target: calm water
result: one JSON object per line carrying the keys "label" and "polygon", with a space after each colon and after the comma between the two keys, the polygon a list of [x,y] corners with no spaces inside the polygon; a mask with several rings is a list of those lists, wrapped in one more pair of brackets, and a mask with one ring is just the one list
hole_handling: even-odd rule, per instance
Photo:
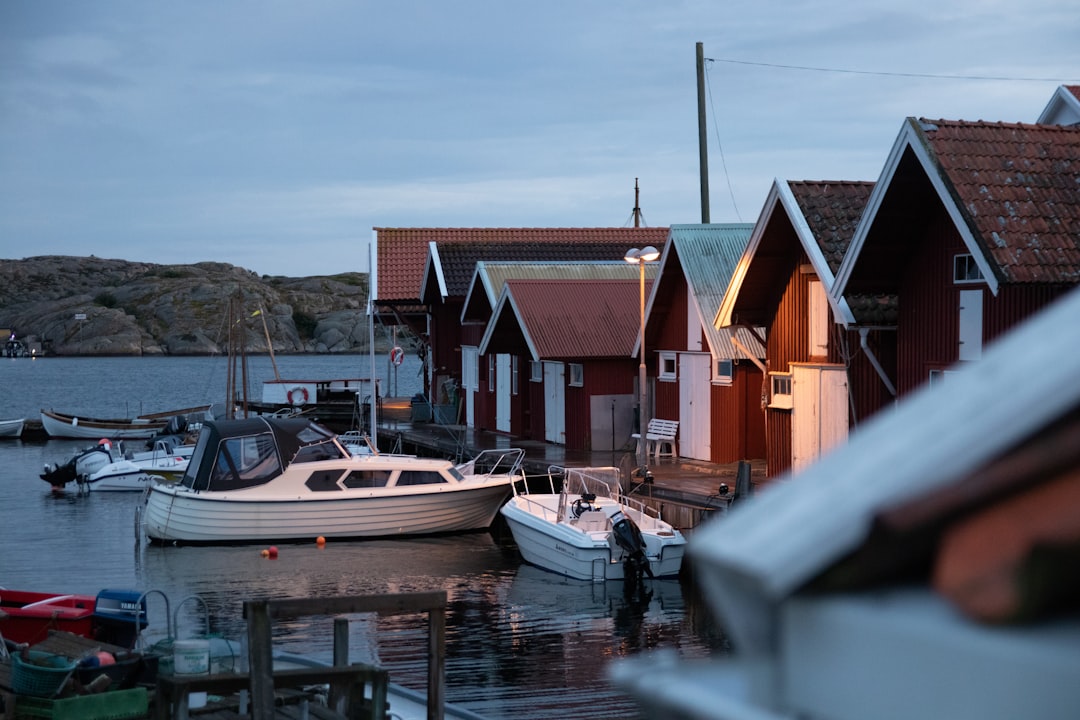
{"label": "calm water", "polygon": [[[151,547],[136,541],[135,516],[141,496],[134,493],[52,494],[38,476],[43,463],[62,461],[89,441],[50,440],[45,442],[0,441],[0,587],[94,594],[103,587],[162,590],[171,604],[151,595],[149,640],[169,635],[166,617],[179,616],[175,637],[191,637],[205,633],[202,605],[184,599],[196,594],[207,602],[210,630],[233,638],[244,635],[241,607],[243,599],[436,590],[447,591],[447,699],[493,718],[636,718],[635,704],[606,685],[605,664],[609,659],[662,648],[675,650],[681,657],[703,657],[726,643],[688,585],[675,581],[653,582],[649,598],[624,598],[621,584],[578,583],[522,564],[508,531],[498,524],[489,532],[441,538],[328,543],[322,550],[312,544],[284,545],[276,561],[261,557],[261,547]],[[44,358],[0,361],[0,418],[35,417],[41,407],[98,416],[123,416],[222,401],[227,363],[223,358]],[[363,616],[351,622],[353,660],[376,659],[390,670],[393,680],[422,690],[425,686],[425,631],[421,618],[379,618]],[[367,377],[371,361],[364,357],[278,357],[278,369],[283,378]],[[276,644],[282,648],[331,660],[331,620],[315,618],[275,624]],[[397,371],[397,396],[409,396],[421,389],[417,361],[410,356]],[[249,368],[255,386],[274,375],[269,358],[251,358]],[[381,357],[375,369],[390,389],[395,380]]]}

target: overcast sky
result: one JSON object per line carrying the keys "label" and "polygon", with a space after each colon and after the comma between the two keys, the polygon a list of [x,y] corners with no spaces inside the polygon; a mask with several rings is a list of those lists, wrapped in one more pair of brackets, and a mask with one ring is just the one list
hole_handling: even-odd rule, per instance
{"label": "overcast sky", "polygon": [[905,116],[1034,122],[1060,84],[1080,83],[1080,11],[1075,0],[917,0],[778,2],[767,0],[381,1],[279,0],[158,2],[132,1],[4,0],[0,3],[0,257],[87,255],[160,263],[229,262],[265,274],[300,276],[366,269],[372,227],[628,227],[638,178],[644,223],[653,227],[701,221],[695,45],[703,42],[706,65],[710,205],[712,222],[756,221],[772,180],[876,180]]}

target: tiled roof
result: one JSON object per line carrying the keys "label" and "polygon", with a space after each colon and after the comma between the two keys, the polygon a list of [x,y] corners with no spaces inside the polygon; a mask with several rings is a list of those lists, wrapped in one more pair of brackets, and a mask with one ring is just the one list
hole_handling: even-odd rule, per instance
{"label": "tiled roof", "polygon": [[[621,247],[623,252],[631,247],[651,244],[660,247],[666,238],[667,228],[375,228],[377,257],[376,268],[377,295],[376,300],[384,302],[418,301],[429,242],[437,242],[441,246],[454,243],[493,244],[513,243],[525,247],[540,244],[560,243],[567,245],[582,243],[607,243]],[[551,260],[564,258],[546,257]]]}
{"label": "tiled roof", "polygon": [[1080,128],[1073,126],[1038,125],[991,122],[974,122],[922,119],[918,124],[953,196],[985,252],[997,264],[1004,282],[1023,283],[1080,283]]}
{"label": "tiled roof", "polygon": [[844,257],[874,186],[874,182],[850,181],[789,181],[788,184],[802,214],[831,271],[835,274]]}
{"label": "tiled roof", "polygon": [[607,240],[567,242],[561,241],[524,243],[515,241],[474,243],[470,242],[437,242],[438,254],[446,284],[448,297],[465,297],[478,262],[493,261],[551,262],[556,261],[601,261],[620,262],[624,265],[629,265],[623,260],[625,253],[634,245],[627,243],[626,232]]}
{"label": "tiled roof", "polygon": [[639,282],[635,280],[509,280],[504,291],[507,299],[500,303],[500,315],[512,309],[534,355],[534,359],[631,357],[639,328]]}

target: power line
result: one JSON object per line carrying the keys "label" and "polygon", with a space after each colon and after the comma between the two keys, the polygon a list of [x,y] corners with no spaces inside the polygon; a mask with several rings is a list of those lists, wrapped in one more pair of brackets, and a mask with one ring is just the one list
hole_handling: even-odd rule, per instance
{"label": "power line", "polygon": [[704,58],[708,62],[714,62],[806,71],[879,76],[958,80],[1006,81],[1011,82],[1047,82],[1066,85],[1071,81],[1054,78],[1036,78],[993,76],[980,76],[916,73],[873,71],[807,66],[748,61],[725,58]]}
{"label": "power line", "polygon": [[[716,119],[717,114],[715,110],[715,106],[711,89],[711,82],[707,82],[706,86],[708,93],[710,109],[710,115],[713,121],[714,128],[720,153],[721,162],[729,193],[736,216],[741,223],[742,220],[735,197],[730,175],[727,168],[718,126]],[[708,70],[706,65],[705,70],[707,76]]]}

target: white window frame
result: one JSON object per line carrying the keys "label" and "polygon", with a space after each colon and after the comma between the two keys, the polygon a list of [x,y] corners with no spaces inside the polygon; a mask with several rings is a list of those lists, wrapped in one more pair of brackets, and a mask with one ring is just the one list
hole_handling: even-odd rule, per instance
{"label": "white window frame", "polygon": [[512,396],[517,396],[519,393],[519,358],[516,354],[511,357],[511,392]]}
{"label": "white window frame", "polygon": [[[959,285],[964,285],[985,282],[985,279],[972,253],[960,253],[953,256],[953,283]],[[972,271],[974,271],[974,276],[972,277]]]}
{"label": "white window frame", "polygon": [[793,408],[793,396],[792,392],[793,374],[790,372],[769,372],[770,384],[770,396],[769,407],[775,409],[784,409],[789,410]]}
{"label": "white window frame", "polygon": [[530,361],[530,382],[541,383],[543,382],[543,361]]}
{"label": "white window frame", "polygon": [[496,367],[496,355],[490,352],[487,356],[488,364],[488,369],[487,386],[489,394],[493,394],[495,391]]}
{"label": "white window frame", "polygon": [[574,387],[583,387],[584,383],[583,374],[583,365],[580,363],[568,363],[569,386]]}
{"label": "white window frame", "polygon": [[733,379],[735,360],[728,358],[719,358],[713,364],[713,374],[712,383],[718,385],[732,385]]}
{"label": "white window frame", "polygon": [[676,381],[678,377],[678,371],[677,354],[672,351],[662,351],[658,353],[658,369],[657,378],[659,381],[670,382]]}

